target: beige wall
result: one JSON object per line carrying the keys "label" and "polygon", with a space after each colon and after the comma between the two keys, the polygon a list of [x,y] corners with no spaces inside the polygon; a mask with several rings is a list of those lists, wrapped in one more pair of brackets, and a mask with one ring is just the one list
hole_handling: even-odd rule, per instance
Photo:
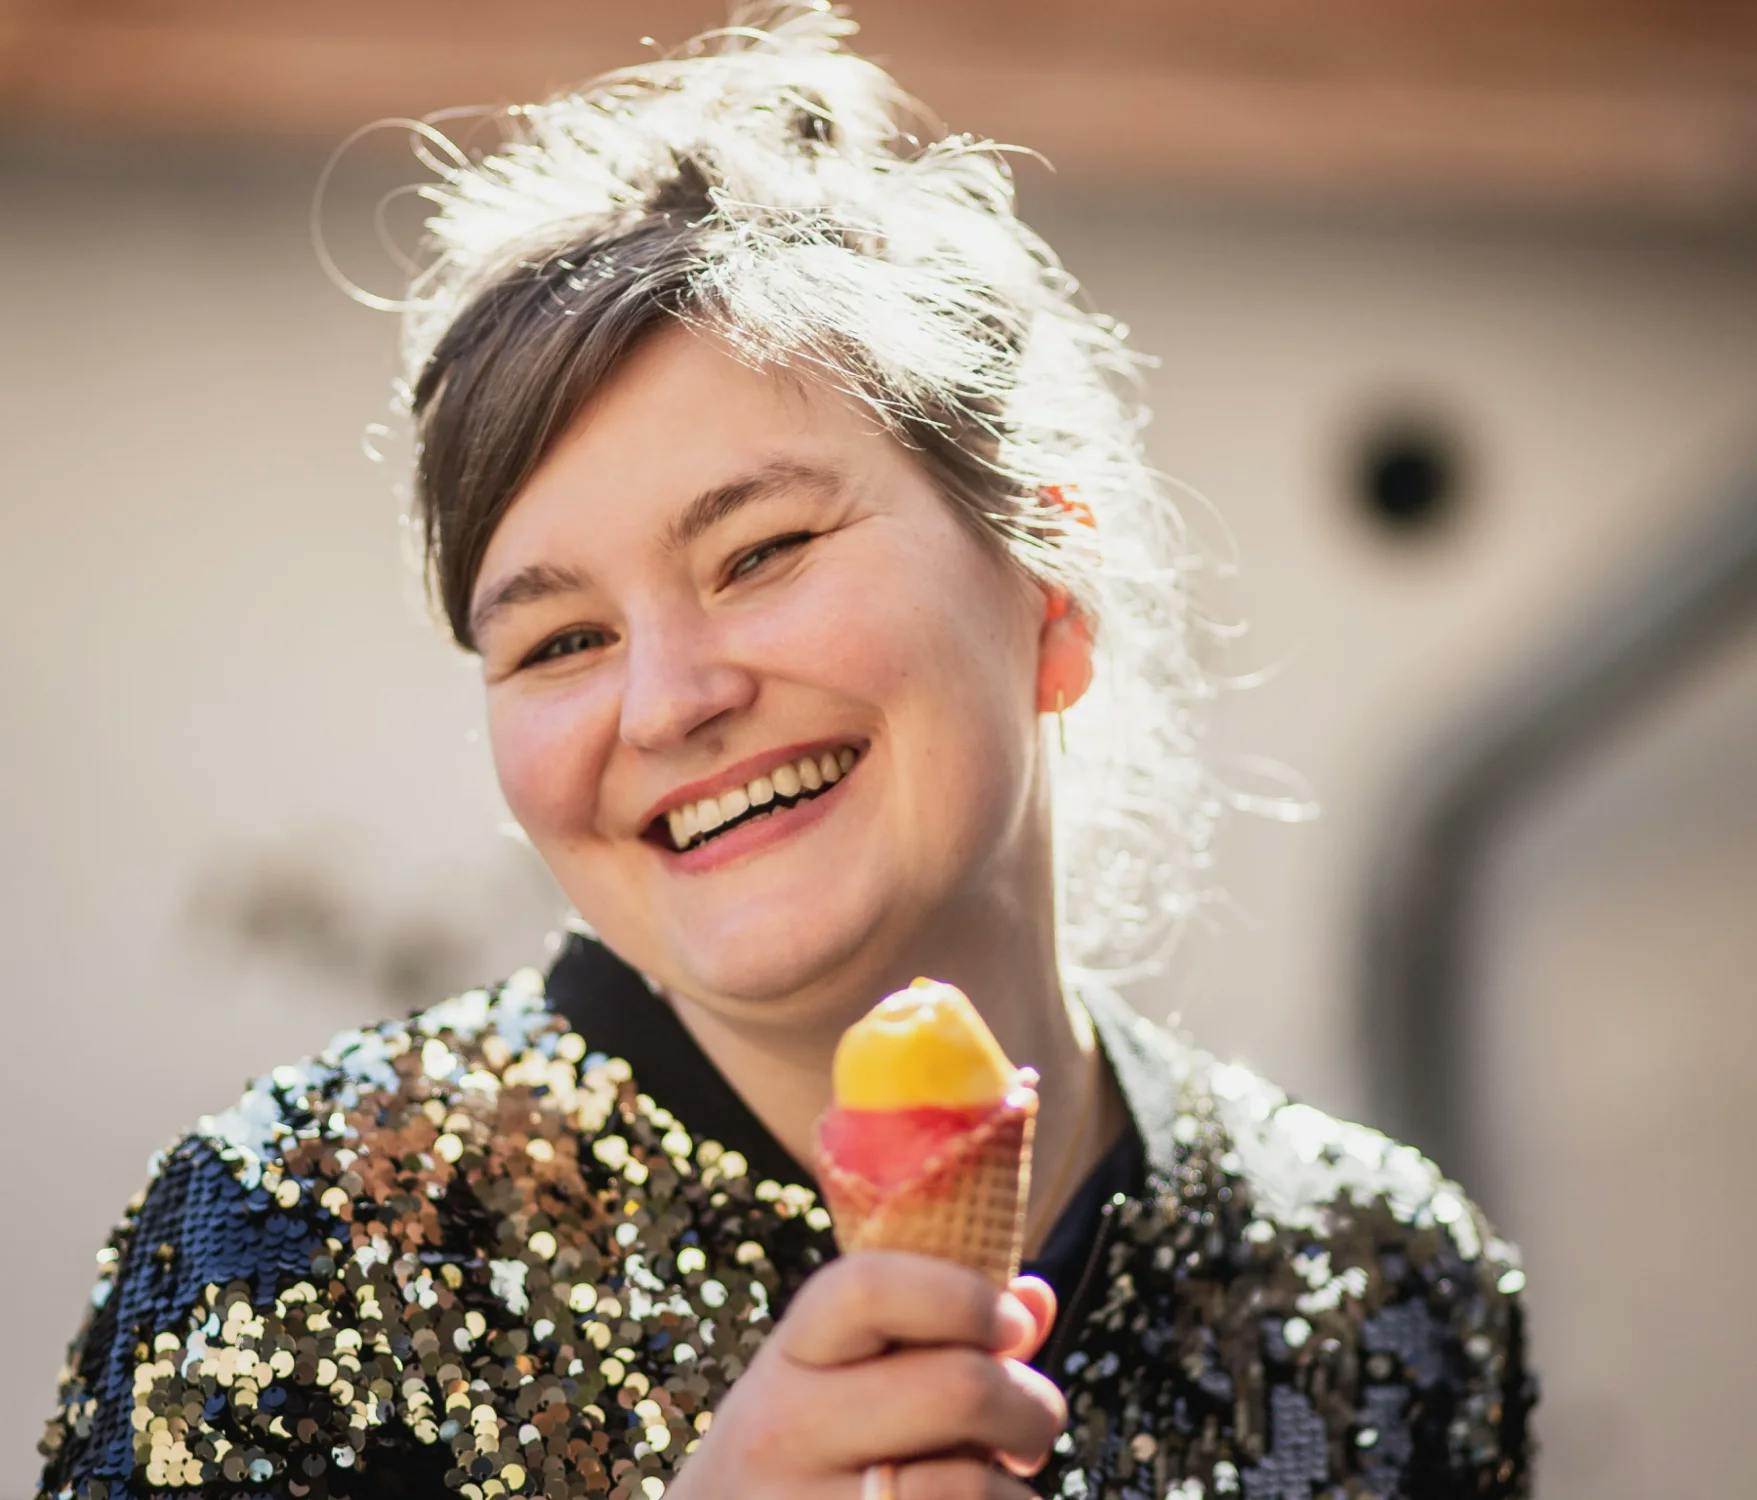
{"label": "beige wall", "polygon": [[1544,1424],[1553,1468],[1572,1482],[1556,1494],[1713,1496],[1740,1493],[1757,1461],[1757,1432],[1749,1418],[1753,1334],[1748,1247],[1757,1239],[1757,1171],[1753,1167],[1752,1099],[1757,1096],[1757,1008],[1751,1002],[1757,954],[1757,616],[1670,688],[1658,712],[1612,732],[1496,853],[1483,912],[1482,1024],[1477,1037],[1486,1156],[1499,1164],[1501,1214],[1519,1229],[1534,1289],[1538,1335],[1556,1398]]}
{"label": "beige wall", "polygon": [[[11,1037],[0,1082],[20,1124],[11,1173],[19,1208],[0,1255],[20,1302],[11,1364],[26,1393],[0,1411],[0,1494],[26,1489],[35,1424],[105,1229],[140,1182],[145,1155],[262,1069],[365,1017],[537,958],[559,906],[530,855],[505,835],[478,724],[474,673],[431,632],[401,562],[393,468],[362,457],[362,429],[382,414],[392,359],[390,322],[346,303],[318,274],[303,227],[314,162],[252,158],[166,162],[18,149],[0,165],[0,433],[6,457],[0,576],[13,625],[0,664],[6,719],[4,982]],[[1215,753],[1276,757],[1310,780],[1327,814],[1307,829],[1236,822],[1224,838],[1220,873],[1235,913],[1189,939],[1173,981],[1139,998],[1329,1108],[1361,1114],[1372,1098],[1352,1029],[1359,905],[1388,800],[1425,748],[1598,587],[1672,533],[1750,437],[1757,396],[1757,283],[1750,247],[1615,231],[1314,220],[1052,196],[1039,186],[1040,222],[1099,299],[1164,360],[1151,382],[1157,462],[1206,493],[1236,539],[1244,573],[1220,605],[1254,622],[1234,669],[1278,668],[1268,684],[1222,705]],[[1705,715],[1630,746],[1627,795],[1599,789],[1545,815],[1500,864],[1483,1104],[1500,1164],[1495,1207],[1529,1250],[1554,1452],[1548,1493],[1634,1497],[1678,1451],[1751,1464],[1750,1424],[1705,1426],[1690,1383],[1757,1335],[1729,1235],[1751,1218],[1735,1192],[1734,1089],[1750,1089],[1748,1004],[1757,839],[1717,809],[1751,805],[1755,641],[1745,639]],[[1341,495],[1346,439],[1387,397],[1430,396],[1473,446],[1472,504],[1436,546],[1398,546],[1360,523]],[[1634,1074],[1650,1121],[1704,1076],[1716,1081],[1685,1109],[1695,1195],[1717,1227],[1644,1236],[1623,1150],[1665,1169],[1656,1130],[1617,1132]],[[1657,1367],[1612,1367],[1672,1331],[1666,1398],[1643,1406]],[[1591,1434],[1619,1423],[1628,1462],[1603,1463]],[[344,185],[335,220],[363,224],[369,193]],[[1676,1276],[1703,1290],[1676,1321]]]}

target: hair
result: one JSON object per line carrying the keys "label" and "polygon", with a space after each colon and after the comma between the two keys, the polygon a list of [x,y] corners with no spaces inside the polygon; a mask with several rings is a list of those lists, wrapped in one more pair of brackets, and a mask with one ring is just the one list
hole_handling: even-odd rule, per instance
{"label": "hair", "polygon": [[[430,590],[459,645],[472,650],[467,604],[494,528],[580,408],[646,335],[671,322],[711,335],[752,367],[822,384],[862,403],[911,451],[959,520],[1034,578],[1067,592],[1095,635],[1095,684],[1068,714],[1068,753],[1054,769],[1059,939],[1069,982],[1121,982],[1156,972],[1203,894],[1211,832],[1225,796],[1195,753],[1201,708],[1215,690],[1198,660],[1191,580],[1199,566],[1165,481],[1144,461],[1137,357],[1121,325],[1092,311],[1050,248],[1017,217],[1006,147],[940,130],[882,69],[843,46],[856,27],[837,7],[797,2],[747,9],[672,54],[606,74],[564,97],[503,111],[501,143],[473,156],[421,122],[415,149],[428,168],[425,258],[403,303],[407,405],[416,426],[415,508]],[[1098,524],[1079,525],[1045,488],[1071,488]]]}

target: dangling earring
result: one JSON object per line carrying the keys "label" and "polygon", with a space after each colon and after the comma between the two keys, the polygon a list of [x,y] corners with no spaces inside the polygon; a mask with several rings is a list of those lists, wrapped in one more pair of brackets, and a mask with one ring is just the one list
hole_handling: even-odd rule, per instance
{"label": "dangling earring", "polygon": [[1067,753],[1067,745],[1065,729],[1064,713],[1065,703],[1063,690],[1058,688],[1056,692],[1056,712],[1060,752],[1065,757]]}

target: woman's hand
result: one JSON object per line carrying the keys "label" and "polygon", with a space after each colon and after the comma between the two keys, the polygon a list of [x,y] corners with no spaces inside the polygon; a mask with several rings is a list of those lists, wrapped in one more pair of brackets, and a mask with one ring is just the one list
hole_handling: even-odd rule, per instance
{"label": "woman's hand", "polygon": [[1054,1319],[1054,1292],[1039,1279],[1021,1278],[1002,1294],[978,1274],[946,1261],[902,1252],[866,1251],[840,1258],[812,1275],[716,1412],[710,1429],[666,1493],[675,1500],[861,1500],[863,1471],[877,1462],[897,1462],[896,1500],[1027,1500],[1030,1490],[994,1465],[1028,1476],[1042,1467],[1068,1413],[1054,1382],[1022,1362],[1041,1346]]}

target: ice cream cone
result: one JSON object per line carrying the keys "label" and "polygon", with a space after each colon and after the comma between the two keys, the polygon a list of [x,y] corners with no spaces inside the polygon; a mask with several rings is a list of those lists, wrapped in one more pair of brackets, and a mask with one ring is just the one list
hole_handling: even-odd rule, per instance
{"label": "ice cream cone", "polygon": [[827,1153],[821,1154],[822,1185],[838,1246],[844,1254],[859,1249],[904,1250],[946,1258],[973,1269],[1002,1289],[1018,1272],[1022,1254],[1037,1096],[1030,1087],[1015,1088],[978,1126],[952,1139],[906,1181],[886,1187],[837,1166]]}
{"label": "ice cream cone", "polygon": [[968,1266],[1003,1288],[1020,1267],[1037,1097],[1035,1071],[1013,1065],[968,997],[953,985],[921,978],[885,998],[843,1034],[833,1061],[832,1104],[817,1124],[820,1179],[840,1250],[895,1249],[940,1256]]}

